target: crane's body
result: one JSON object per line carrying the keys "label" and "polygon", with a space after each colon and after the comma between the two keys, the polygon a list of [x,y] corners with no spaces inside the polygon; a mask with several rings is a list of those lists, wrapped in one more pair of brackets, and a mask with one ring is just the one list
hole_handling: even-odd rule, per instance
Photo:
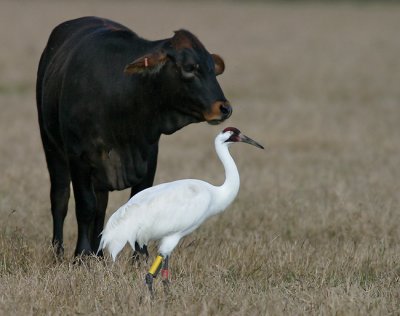
{"label": "crane's body", "polygon": [[204,210],[209,210],[212,203],[215,199],[212,193],[213,189],[208,183],[198,180],[187,179],[189,180],[181,180],[169,183],[164,183],[140,192],[114,213],[110,218],[103,233],[101,246],[109,249],[114,260],[118,254],[128,241],[133,249],[136,241],[141,248],[154,240],[161,240],[160,247],[160,253],[165,256],[169,255],[180,239],[194,230],[206,219],[214,212],[204,212]]}
{"label": "crane's body", "polygon": [[229,153],[228,146],[235,142],[246,142],[261,148],[263,147],[249,138],[243,135],[235,128],[226,128],[222,133],[218,134],[215,140],[215,147],[218,155],[224,166],[226,177],[225,182],[220,186],[215,186],[203,181],[195,179],[186,179],[162,184],[149,188],[138,193],[112,215],[107,223],[102,235],[99,249],[108,249],[114,261],[127,242],[134,249],[137,242],[141,248],[145,246],[151,241],[160,239],[159,251],[161,259],[157,259],[146,278],[148,284],[151,291],[152,279],[157,273],[163,260],[164,266],[168,264],[168,258],[181,239],[192,232],[202,224],[206,219],[223,211],[231,204],[238,192],[240,184],[240,177],[234,161]]}

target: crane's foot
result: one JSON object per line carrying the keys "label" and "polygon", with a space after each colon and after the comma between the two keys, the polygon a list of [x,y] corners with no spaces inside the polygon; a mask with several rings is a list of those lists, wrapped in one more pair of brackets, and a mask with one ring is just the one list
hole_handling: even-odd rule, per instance
{"label": "crane's foot", "polygon": [[168,279],[164,279],[162,280],[164,291],[165,294],[169,294],[170,290],[169,292],[170,288],[170,281]]}
{"label": "crane's foot", "polygon": [[151,299],[153,299],[154,295],[153,288],[153,280],[154,278],[152,274],[151,273],[147,273],[145,277],[145,281],[148,287],[150,294]]}
{"label": "crane's foot", "polygon": [[156,278],[161,268],[164,258],[162,255],[158,255],[154,261],[151,267],[146,275],[145,280],[146,283],[149,289],[151,298],[153,299],[154,295],[153,286],[153,279]]}

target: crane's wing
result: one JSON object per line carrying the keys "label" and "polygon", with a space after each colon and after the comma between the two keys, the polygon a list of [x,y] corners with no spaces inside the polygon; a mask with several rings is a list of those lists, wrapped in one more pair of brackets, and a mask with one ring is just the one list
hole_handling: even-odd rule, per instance
{"label": "crane's wing", "polygon": [[[208,216],[208,212],[212,199],[212,186],[204,181],[189,179],[187,180],[181,180],[155,186],[139,193],[128,202],[128,207],[125,216],[132,218],[132,225],[134,221],[139,224],[138,240],[139,244],[148,240],[156,240],[168,235],[180,232],[183,236],[199,226]],[[137,206],[131,209],[133,205]]]}

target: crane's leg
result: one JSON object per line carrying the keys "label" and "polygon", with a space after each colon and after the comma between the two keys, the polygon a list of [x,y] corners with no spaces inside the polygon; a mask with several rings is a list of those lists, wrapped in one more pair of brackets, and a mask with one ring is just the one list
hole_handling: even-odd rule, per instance
{"label": "crane's leg", "polygon": [[152,283],[153,285],[153,280],[161,269],[161,265],[163,268],[162,275],[164,286],[168,285],[168,261],[169,255],[166,254],[171,254],[172,250],[177,246],[181,237],[178,235],[171,235],[173,236],[164,237],[161,241],[159,249],[159,254],[158,254],[145,278],[147,284],[152,298],[153,296],[153,290]]}
{"label": "crane's leg", "polygon": [[145,281],[149,289],[151,297],[153,298],[153,279],[156,278],[161,268],[164,258],[161,254],[158,254],[151,267],[145,277]]}
{"label": "crane's leg", "polygon": [[161,271],[162,282],[164,286],[164,290],[166,294],[167,293],[169,292],[169,270],[168,268],[169,256],[166,256],[164,260],[163,265]]}

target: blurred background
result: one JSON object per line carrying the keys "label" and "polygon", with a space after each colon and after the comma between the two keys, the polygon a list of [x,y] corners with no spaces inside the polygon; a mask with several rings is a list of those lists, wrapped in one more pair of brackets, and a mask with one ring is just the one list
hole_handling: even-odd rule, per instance
{"label": "blurred background", "polygon": [[[0,7],[0,211],[3,255],[2,276],[22,258],[9,256],[27,249],[27,257],[48,250],[51,238],[51,224],[48,177],[38,129],[35,99],[36,66],[52,29],[65,20],[88,15],[107,17],[127,26],[144,38],[155,40],[172,36],[174,30],[185,28],[196,34],[210,52],[219,54],[225,59],[226,71],[218,79],[234,109],[232,117],[221,126],[210,126],[204,123],[191,125],[170,136],[162,137],[156,183],[183,178],[198,178],[218,184],[223,182],[223,171],[214,153],[213,138],[223,127],[235,126],[267,148],[264,152],[242,145],[231,149],[240,170],[242,185],[237,201],[228,212],[207,224],[190,238],[202,252],[216,252],[210,261],[219,259],[218,250],[206,243],[210,236],[227,247],[238,244],[261,255],[268,269],[260,268],[263,278],[270,270],[275,272],[265,282],[271,286],[252,295],[254,300],[243,308],[255,312],[313,312],[396,313],[396,295],[389,294],[398,290],[399,265],[400,115],[400,7],[397,1],[77,1],[1,1]],[[70,259],[75,245],[76,229],[73,198],[65,228],[66,255]],[[225,307],[214,312],[240,312],[231,301],[241,301],[241,294],[232,291],[227,301],[211,290],[203,295],[211,301],[219,296]],[[30,286],[21,281],[2,286],[11,293],[4,306],[5,310],[25,294],[22,288]],[[112,193],[107,216],[127,199],[129,192]],[[252,266],[251,255],[246,262],[240,249],[232,255],[235,266]],[[309,284],[309,289],[295,277],[300,269],[291,260],[301,263],[306,254],[309,261],[300,279]],[[191,312],[199,312],[206,304],[195,298]],[[275,302],[274,307],[266,307],[261,297]],[[361,278],[369,286],[372,292],[363,292]],[[247,282],[239,270],[237,277],[241,285]],[[293,259],[285,258],[284,251],[293,251]],[[286,288],[293,289],[294,296],[284,295]],[[14,244],[16,236],[22,236],[21,244]],[[332,296],[332,287],[343,291]],[[186,260],[187,247],[179,256]],[[51,314],[60,311],[52,304]],[[40,305],[38,311],[50,312]],[[348,257],[340,256],[346,248]],[[333,277],[326,282],[326,272]],[[190,302],[182,299],[180,307]],[[345,290],[354,285],[355,292]],[[42,259],[34,257],[38,266]]]}

